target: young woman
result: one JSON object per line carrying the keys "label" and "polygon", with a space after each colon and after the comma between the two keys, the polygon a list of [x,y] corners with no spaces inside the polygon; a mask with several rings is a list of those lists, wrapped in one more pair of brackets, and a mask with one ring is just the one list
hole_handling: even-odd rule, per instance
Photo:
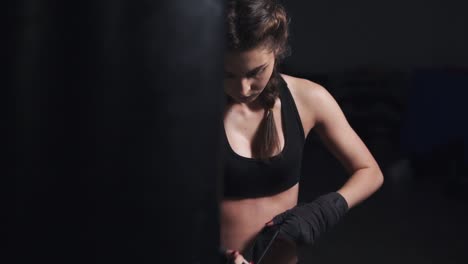
{"label": "young woman", "polygon": [[[339,221],[347,211],[376,192],[383,183],[383,175],[377,163],[363,142],[350,126],[338,104],[325,88],[311,81],[279,73],[276,66],[287,55],[288,21],[284,8],[275,0],[228,0],[226,17],[227,51],[225,58],[225,78],[224,87],[227,98],[224,119],[224,133],[223,137],[226,154],[224,168],[224,196],[221,202],[221,243],[223,255],[231,263],[247,263],[260,260],[263,252],[268,249],[267,257],[261,259],[261,264],[274,263],[288,264],[297,262],[296,246],[304,244],[310,244]],[[303,145],[307,136],[312,131],[317,133],[325,145],[341,163],[351,176],[340,189],[325,194],[310,203],[297,205]],[[269,240],[274,242],[268,247]]]}

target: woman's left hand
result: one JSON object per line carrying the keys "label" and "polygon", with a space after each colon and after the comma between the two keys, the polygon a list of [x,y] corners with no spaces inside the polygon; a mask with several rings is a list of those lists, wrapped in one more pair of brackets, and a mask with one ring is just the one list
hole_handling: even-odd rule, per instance
{"label": "woman's left hand", "polygon": [[346,201],[342,195],[336,192],[331,192],[324,195],[320,196],[312,202],[299,205],[276,216],[266,224],[266,228],[270,228],[275,227],[279,228],[279,232],[278,237],[301,244],[312,244],[319,238],[321,234],[327,231],[337,224],[349,209]]}

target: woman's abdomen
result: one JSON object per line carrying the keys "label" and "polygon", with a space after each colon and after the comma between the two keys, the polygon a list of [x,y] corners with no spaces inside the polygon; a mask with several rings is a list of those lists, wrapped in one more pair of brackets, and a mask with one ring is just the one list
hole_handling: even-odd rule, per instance
{"label": "woman's abdomen", "polygon": [[293,207],[297,204],[299,185],[297,184],[289,189],[281,193],[268,197],[250,199],[232,200],[222,200],[220,207],[220,218],[221,228],[220,232],[221,245],[226,248],[242,251],[246,250],[250,245],[255,237],[265,225],[269,221],[278,214]]}

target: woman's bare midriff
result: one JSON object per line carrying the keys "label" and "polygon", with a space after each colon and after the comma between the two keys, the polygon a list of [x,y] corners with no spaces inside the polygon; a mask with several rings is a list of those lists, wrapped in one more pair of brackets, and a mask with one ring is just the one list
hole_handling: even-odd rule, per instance
{"label": "woman's bare midriff", "polygon": [[[267,197],[235,200],[223,200],[220,205],[221,215],[221,245],[226,248],[237,250],[241,252],[250,247],[253,240],[266,224],[269,221],[275,216],[295,206],[298,198],[299,184],[297,184],[282,193]],[[297,261],[295,246],[290,243],[279,241],[270,248],[268,259],[262,260],[262,264],[279,263],[283,264],[296,263]],[[273,263],[270,258],[275,260]]]}

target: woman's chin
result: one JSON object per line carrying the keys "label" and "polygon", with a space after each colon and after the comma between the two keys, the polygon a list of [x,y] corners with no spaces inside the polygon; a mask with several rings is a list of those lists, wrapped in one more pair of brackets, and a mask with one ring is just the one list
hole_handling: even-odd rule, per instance
{"label": "woman's chin", "polygon": [[254,96],[253,98],[253,96],[245,97],[241,97],[243,96],[237,98],[237,100],[238,102],[245,103],[253,101]]}

